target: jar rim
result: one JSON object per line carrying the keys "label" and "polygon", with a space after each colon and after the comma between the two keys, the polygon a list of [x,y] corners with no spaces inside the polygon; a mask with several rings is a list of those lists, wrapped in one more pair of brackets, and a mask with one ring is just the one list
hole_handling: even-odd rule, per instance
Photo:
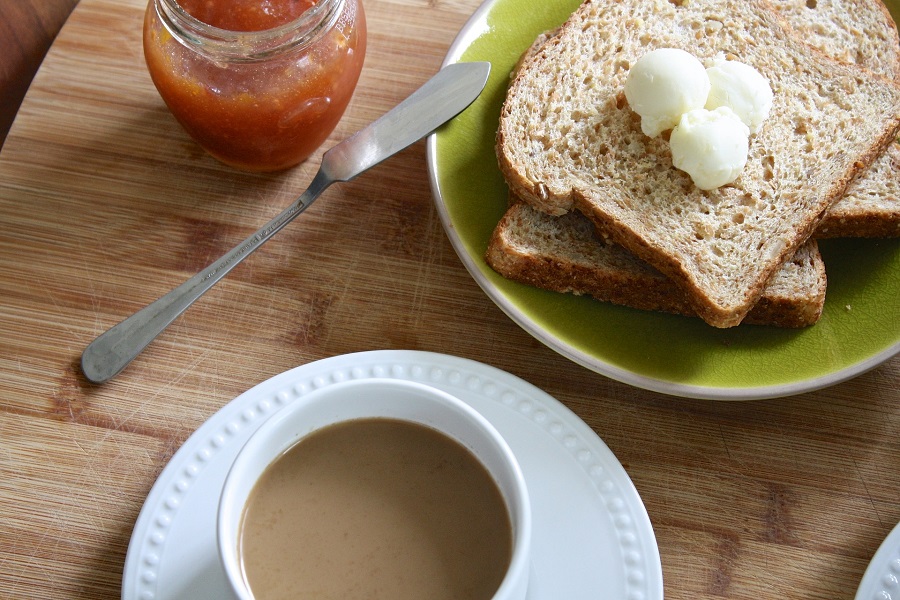
{"label": "jar rim", "polygon": [[177,0],[151,0],[164,27],[181,43],[215,61],[232,62],[251,62],[265,59],[292,50],[298,50],[309,46],[334,25],[346,0],[319,0],[297,18],[272,28],[254,31],[239,31],[220,28],[204,22],[187,12]]}

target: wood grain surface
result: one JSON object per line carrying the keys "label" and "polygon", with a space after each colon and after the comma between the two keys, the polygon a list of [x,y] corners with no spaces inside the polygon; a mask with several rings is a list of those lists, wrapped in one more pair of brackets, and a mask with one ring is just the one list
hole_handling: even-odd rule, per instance
{"label": "wood grain surface", "polygon": [[[305,188],[321,156],[284,174],[254,175],[228,170],[200,151],[168,114],[145,70],[140,44],[142,0],[81,0],[47,55],[26,97],[0,156],[0,598],[118,598],[130,531],[155,478],[191,432],[237,395],[279,372],[326,357],[371,349],[429,350],[482,361],[523,378],[558,398],[589,424],[622,462],[644,500],[659,543],[667,599],[853,598],[869,559],[900,517],[900,356],[849,382],[813,393],[775,400],[733,403],[674,398],[632,388],[592,373],[546,348],[508,319],[478,288],[450,246],[433,207],[422,142],[348,184],[331,187],[312,208],[199,301],[118,378],[100,387],[86,383],[78,368],[79,353],[94,337],[184,280],[268,220]],[[400,101],[435,72],[457,31],[478,6],[478,0],[365,0],[370,36],[366,66],[353,102],[327,147],[360,128]]]}

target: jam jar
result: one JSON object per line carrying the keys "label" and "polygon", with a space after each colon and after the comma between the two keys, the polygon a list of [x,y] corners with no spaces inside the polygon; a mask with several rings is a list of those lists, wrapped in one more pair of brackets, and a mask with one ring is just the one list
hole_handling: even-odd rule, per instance
{"label": "jam jar", "polygon": [[149,73],[162,99],[185,130],[211,155],[234,168],[257,171],[277,171],[296,165],[310,156],[330,135],[347,107],[362,69],[366,45],[366,23],[361,0],[150,0],[144,19],[143,46]]}

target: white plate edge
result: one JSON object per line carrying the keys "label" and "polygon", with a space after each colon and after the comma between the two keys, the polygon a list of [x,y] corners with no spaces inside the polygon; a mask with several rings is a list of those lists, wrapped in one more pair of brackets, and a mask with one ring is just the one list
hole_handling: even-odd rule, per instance
{"label": "white plate edge", "polygon": [[892,594],[898,592],[896,588],[893,592],[886,589],[883,577],[887,574],[892,559],[898,562],[893,574],[894,587],[899,589],[897,579],[900,575],[900,522],[887,535],[876,551],[868,565],[861,580],[855,596],[855,600],[885,600],[893,597]]}

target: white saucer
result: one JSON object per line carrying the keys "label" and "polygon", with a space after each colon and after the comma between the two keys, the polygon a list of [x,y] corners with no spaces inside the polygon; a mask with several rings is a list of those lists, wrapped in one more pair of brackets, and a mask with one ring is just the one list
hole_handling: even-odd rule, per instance
{"label": "white saucer", "polygon": [[888,600],[900,598],[900,524],[897,524],[884,540],[874,555],[866,570],[856,593],[855,600]]}
{"label": "white saucer", "polygon": [[269,416],[289,402],[300,401],[308,391],[349,379],[384,377],[422,382],[457,396],[483,414],[504,436],[520,463],[528,486],[533,508],[533,552],[528,600],[586,599],[663,600],[662,568],[653,530],[642,501],[623,467],[596,434],[570,410],[536,387],[503,371],[469,360],[432,353],[408,351],[375,351],[334,357],[289,370],[249,390],[218,411],[189,438],[166,466],[151,490],[137,520],[127,554],[123,578],[122,600],[231,599],[218,559],[214,532],[218,497],[228,469],[247,437]]}

